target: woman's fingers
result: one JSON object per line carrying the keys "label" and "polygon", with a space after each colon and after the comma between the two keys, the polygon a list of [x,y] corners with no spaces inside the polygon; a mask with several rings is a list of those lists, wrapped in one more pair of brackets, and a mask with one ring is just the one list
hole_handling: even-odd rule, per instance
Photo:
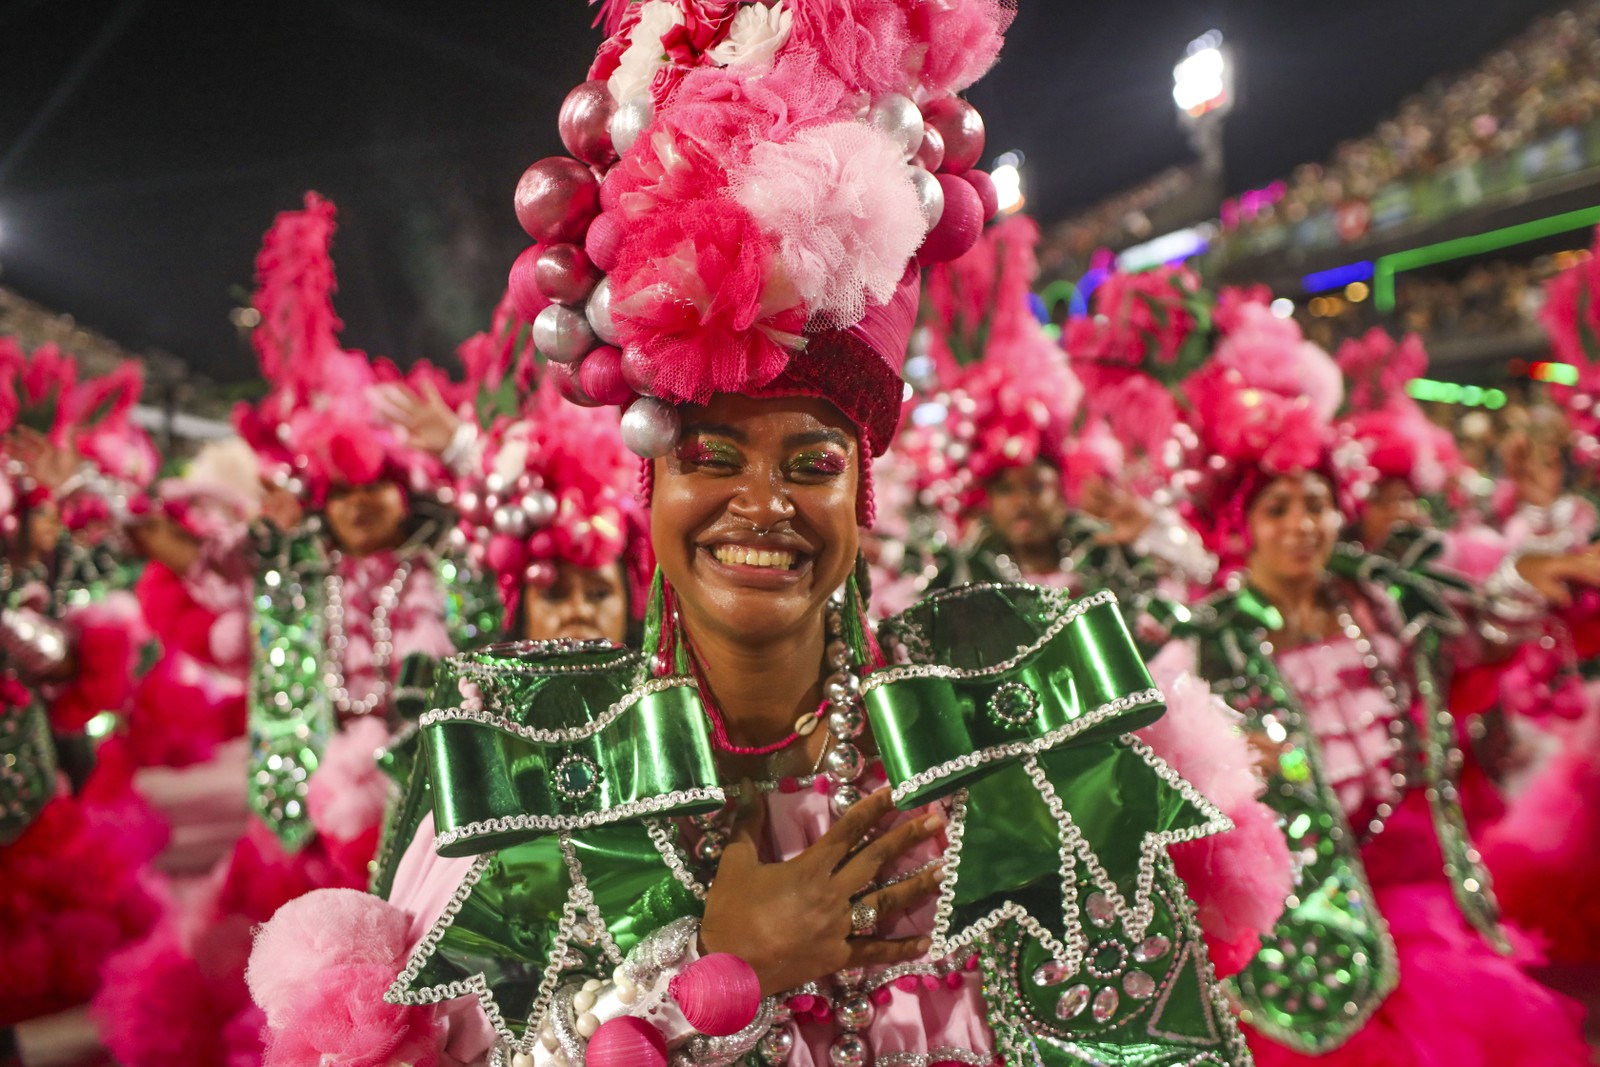
{"label": "woman's fingers", "polygon": [[861,900],[876,909],[880,928],[885,920],[913,909],[938,891],[943,877],[943,864],[939,863],[912,877],[866,895]]}
{"label": "woman's fingers", "polygon": [[720,865],[721,869],[727,869],[731,857],[736,865],[752,866],[759,863],[758,843],[765,829],[767,814],[767,805],[749,780],[741,781],[739,797],[739,812],[731,828],[729,839],[724,849]]}
{"label": "woman's fingers", "polygon": [[946,825],[947,820],[942,809],[935,808],[932,812],[901,824],[879,838],[864,845],[844,862],[838,870],[839,876],[852,891],[861,888],[876,879],[883,868],[916,845],[931,838]]}
{"label": "woman's fingers", "polygon": [[826,863],[826,870],[831,872],[839,866],[860,843],[862,839],[893,810],[893,803],[889,788],[885,786],[864,797],[852,807],[823,835],[806,851]]}

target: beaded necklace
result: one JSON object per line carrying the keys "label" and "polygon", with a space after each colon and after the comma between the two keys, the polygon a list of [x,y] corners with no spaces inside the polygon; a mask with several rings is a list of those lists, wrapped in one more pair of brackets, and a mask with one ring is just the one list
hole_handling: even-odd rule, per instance
{"label": "beaded necklace", "polygon": [[389,582],[379,590],[371,619],[374,672],[378,681],[377,689],[358,700],[351,699],[346,683],[344,656],[349,643],[344,628],[343,576],[339,573],[344,555],[336,550],[330,553],[328,570],[324,580],[326,633],[329,650],[326,674],[330,700],[341,717],[356,717],[371,714],[387,703],[391,681],[389,669],[393,651],[392,613],[397,605],[412,569],[411,560],[401,560]]}

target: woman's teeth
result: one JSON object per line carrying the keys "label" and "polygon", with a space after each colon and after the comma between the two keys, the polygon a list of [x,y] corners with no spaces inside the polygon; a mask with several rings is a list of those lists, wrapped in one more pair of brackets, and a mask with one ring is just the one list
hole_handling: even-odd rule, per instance
{"label": "woman's teeth", "polygon": [[793,551],[754,549],[730,545],[718,545],[713,550],[713,555],[720,562],[725,564],[775,568],[787,570],[793,568],[797,556]]}

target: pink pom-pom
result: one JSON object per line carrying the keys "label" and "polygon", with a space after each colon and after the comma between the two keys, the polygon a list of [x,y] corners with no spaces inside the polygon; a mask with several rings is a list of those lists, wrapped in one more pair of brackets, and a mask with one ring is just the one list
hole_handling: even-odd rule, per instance
{"label": "pink pom-pom", "polygon": [[598,183],[589,168],[571,157],[548,157],[532,164],[524,173],[517,186],[514,197],[515,212],[525,231],[537,241],[552,243],[580,240],[589,223],[598,212]]}
{"label": "pink pom-pom", "polygon": [[624,232],[622,220],[616,213],[608,211],[602,213],[593,220],[585,237],[584,249],[591,262],[603,272],[609,273],[615,267],[621,248]]}
{"label": "pink pom-pom", "polygon": [[625,404],[636,394],[625,379],[622,367],[622,351],[612,346],[602,346],[590,352],[584,359],[579,369],[579,384],[585,394],[601,406],[613,406]]}
{"label": "pink pom-pom", "polygon": [[942,165],[945,172],[956,174],[962,173],[974,167],[982,156],[986,141],[986,132],[983,120],[976,108],[958,97],[951,96],[932,101],[923,108],[925,121],[939,131],[944,143],[945,151]]}
{"label": "pink pom-pom", "polygon": [[377,718],[364,718],[353,722],[329,742],[317,770],[310,779],[306,801],[308,813],[319,833],[336,840],[351,841],[380,826],[392,789],[392,782],[377,765],[376,756],[388,744],[387,726]]}
{"label": "pink pom-pom", "polygon": [[917,255],[918,261],[925,265],[947,262],[961,257],[974,246],[983,228],[983,205],[978,193],[972,184],[955,174],[943,173],[936,175],[945,197],[944,211],[938,223],[928,235]]}
{"label": "pink pom-pom", "polygon": [[[1242,719],[1210,691],[1209,685],[1174,662],[1173,654],[1163,650],[1151,664],[1152,675],[1166,696],[1167,709],[1163,717],[1136,733],[1166,762],[1214,804],[1226,812],[1251,802],[1265,788],[1255,769],[1253,752],[1239,725]],[[1188,647],[1180,644],[1171,647],[1182,650]]]}
{"label": "pink pom-pom", "polygon": [[1219,977],[1241,970],[1255,954],[1262,936],[1274,928],[1294,887],[1293,863],[1286,839],[1273,810],[1253,800],[1227,812],[1236,828],[1227,833],[1176,845],[1171,851],[1175,869],[1188,889]]}
{"label": "pink pom-pom", "polygon": [[992,178],[987,172],[973,168],[961,175],[977,192],[983,207],[983,219],[987,221],[994,218],[1000,211],[998,191]]}
{"label": "pink pom-pom", "polygon": [[642,1019],[631,1016],[623,1016],[608,1021],[601,1025],[589,1040],[583,1060],[588,1067],[662,1067],[669,1062],[664,1041],[654,1026]]}
{"label": "pink pom-pom", "polygon": [[759,1010],[761,998],[759,981],[753,969],[742,959],[727,953],[713,953],[696,961],[670,981],[669,991],[691,1026],[701,1033],[712,1036],[727,1036],[738,1032],[750,1024]]}
{"label": "pink pom-pom", "polygon": [[318,889],[283,905],[257,933],[246,976],[253,998],[266,1014],[269,1026],[282,1026],[284,1014],[293,1010],[309,978],[337,966],[399,967],[405,955],[409,918],[403,911],[373,895],[352,889]]}
{"label": "pink pom-pom", "polygon": [[532,322],[551,302],[540,289],[537,283],[537,263],[545,247],[536,243],[523,251],[512,264],[508,281],[508,290],[518,314],[525,321]]}

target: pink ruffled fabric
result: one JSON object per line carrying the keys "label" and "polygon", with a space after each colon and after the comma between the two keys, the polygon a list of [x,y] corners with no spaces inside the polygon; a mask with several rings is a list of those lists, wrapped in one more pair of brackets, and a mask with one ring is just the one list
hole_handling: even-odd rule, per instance
{"label": "pink ruffled fabric", "polygon": [[101,969],[107,959],[144,935],[160,915],[147,866],[165,842],[165,826],[131,789],[131,760],[115,740],[101,747],[98,765],[79,796],[62,795],[48,804],[22,837],[0,851],[0,1026],[8,1026],[84,1003],[101,986]]}
{"label": "pink ruffled fabric", "polygon": [[50,709],[52,725],[59,733],[80,733],[91,719],[103,712],[125,712],[133,699],[141,648],[150,637],[134,595],[118,590],[87,606],[69,610],[64,621],[73,633],[74,674],[71,680],[56,691]]}
{"label": "pink ruffled fabric", "polygon": [[[393,552],[382,552],[358,559],[344,557],[340,571],[343,578],[344,623],[347,646],[344,658],[345,684],[352,700],[363,700],[381,688],[373,655],[371,622],[381,592],[394,577],[397,558]],[[443,594],[430,567],[419,559],[407,579],[398,602],[390,616],[393,651],[389,667],[391,682],[405,656],[418,653],[438,659],[454,651],[442,614]]]}

